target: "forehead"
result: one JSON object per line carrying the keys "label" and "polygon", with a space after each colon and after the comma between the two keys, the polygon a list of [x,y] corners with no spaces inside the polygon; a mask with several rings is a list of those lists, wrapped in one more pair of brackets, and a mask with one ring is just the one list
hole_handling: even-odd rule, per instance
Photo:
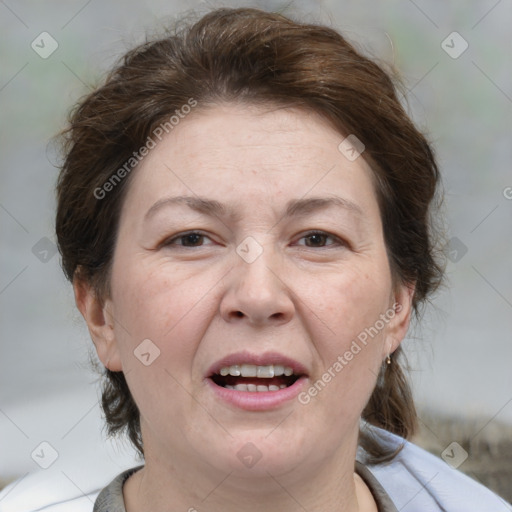
{"label": "forehead", "polygon": [[264,108],[244,105],[222,104],[197,110],[182,119],[145,157],[135,172],[126,200],[129,205],[149,208],[167,195],[196,195],[224,202],[228,196],[242,208],[252,201],[271,200],[288,204],[290,200],[325,194],[340,196],[343,200],[357,204],[363,209],[374,208],[376,203],[371,170],[362,156],[351,162],[338,148],[344,137],[319,116],[309,111],[286,108]]}

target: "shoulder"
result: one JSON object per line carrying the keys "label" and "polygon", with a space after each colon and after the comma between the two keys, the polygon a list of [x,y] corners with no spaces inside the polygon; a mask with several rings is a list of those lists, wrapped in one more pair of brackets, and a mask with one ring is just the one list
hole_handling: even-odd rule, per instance
{"label": "shoulder", "polygon": [[[512,512],[512,507],[500,497],[485,487],[449,465],[441,459],[396,435],[375,427],[371,427],[372,432],[378,437],[381,443],[393,449],[404,447],[391,462],[367,466],[391,498],[397,509],[403,512],[435,511],[464,512],[491,510],[495,512]],[[362,459],[365,454],[359,450],[358,459]]]}
{"label": "shoulder", "polygon": [[62,471],[60,473],[39,471],[28,475],[10,484],[0,492],[0,512],[93,512],[96,501],[102,504],[99,510],[104,510],[106,505],[110,511],[124,510],[124,505],[122,499],[122,484],[127,477],[143,466],[137,466],[126,470],[114,477],[108,485],[98,485],[98,478],[92,477],[88,481],[80,480],[80,486]]}
{"label": "shoulder", "polygon": [[39,471],[27,475],[11,483],[0,492],[0,512],[92,512],[94,503],[101,489],[95,486],[78,489],[63,473],[49,475],[43,471]]}

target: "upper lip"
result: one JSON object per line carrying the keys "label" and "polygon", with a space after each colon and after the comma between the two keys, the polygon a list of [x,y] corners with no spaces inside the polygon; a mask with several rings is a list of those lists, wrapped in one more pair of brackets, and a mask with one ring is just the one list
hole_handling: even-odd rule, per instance
{"label": "upper lip", "polygon": [[281,365],[289,367],[293,369],[295,375],[307,375],[307,371],[304,365],[293,359],[277,352],[267,352],[260,354],[255,354],[245,351],[230,354],[212,364],[208,370],[207,377],[210,377],[219,373],[222,368],[234,365],[251,364],[259,366],[276,365]]}

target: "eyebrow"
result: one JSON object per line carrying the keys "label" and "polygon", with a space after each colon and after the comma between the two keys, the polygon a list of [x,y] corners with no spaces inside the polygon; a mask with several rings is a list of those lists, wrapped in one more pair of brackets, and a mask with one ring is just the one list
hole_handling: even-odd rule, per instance
{"label": "eyebrow", "polygon": [[[218,201],[196,196],[177,196],[162,198],[152,205],[146,213],[144,219],[149,220],[157,211],[166,206],[179,205],[187,205],[190,209],[209,216],[222,217],[229,217],[234,220],[239,220],[240,216],[236,213],[234,209],[223,204]],[[364,215],[362,209],[355,203],[349,200],[335,196],[330,196],[326,197],[314,197],[291,200],[287,203],[283,218],[302,217],[312,213],[334,207],[341,208],[355,214],[360,217]]]}

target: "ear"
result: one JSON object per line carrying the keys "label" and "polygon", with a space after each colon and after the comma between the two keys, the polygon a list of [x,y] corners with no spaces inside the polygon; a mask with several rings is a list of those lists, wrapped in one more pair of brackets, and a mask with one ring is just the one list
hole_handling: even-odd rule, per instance
{"label": "ear", "polygon": [[412,313],[412,304],[415,288],[415,283],[399,284],[394,291],[390,307],[394,313],[388,324],[386,334],[386,342],[383,346],[383,358],[394,352],[406,336],[409,326]]}
{"label": "ear", "polygon": [[77,307],[86,321],[91,338],[95,346],[98,356],[100,360],[106,368],[114,372],[122,370],[121,360],[114,332],[114,320],[112,316],[109,312],[109,306],[111,310],[111,302],[108,300],[103,303],[100,299],[91,285],[79,277],[76,276],[73,281],[73,285],[75,300]]}

